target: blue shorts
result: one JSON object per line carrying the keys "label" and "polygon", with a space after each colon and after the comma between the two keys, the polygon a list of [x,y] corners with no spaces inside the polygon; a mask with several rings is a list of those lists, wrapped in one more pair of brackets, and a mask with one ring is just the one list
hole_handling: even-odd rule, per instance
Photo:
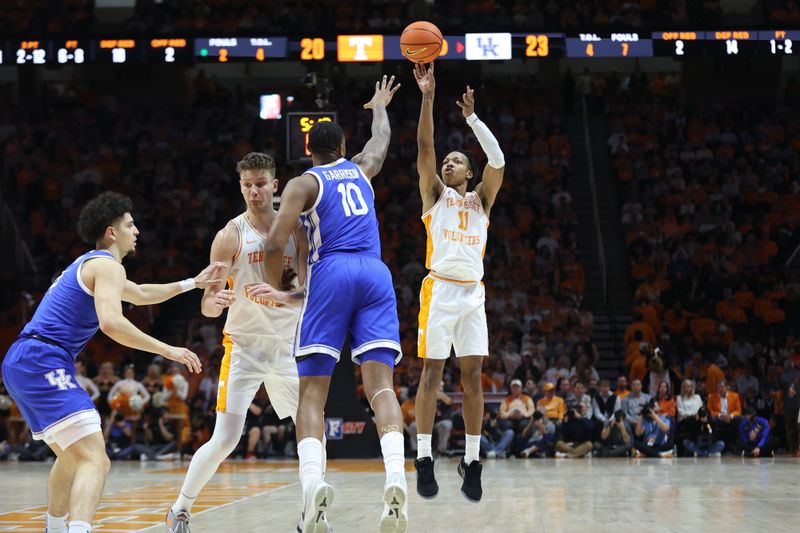
{"label": "blue shorts", "polygon": [[351,339],[351,352],[353,361],[360,364],[359,355],[377,348],[388,348],[396,353],[396,363],[402,357],[399,339],[399,324],[396,299],[391,274],[387,266],[378,258],[361,254],[341,254],[329,254],[308,267],[305,298],[301,312],[295,342],[295,358],[321,353],[329,355],[338,361],[347,333]]}
{"label": "blue shorts", "polygon": [[2,375],[5,386],[30,428],[34,438],[44,441],[49,433],[97,410],[88,394],[79,386],[75,377],[76,372],[72,357],[62,349],[35,339],[22,338],[15,341],[8,350],[2,364]]}

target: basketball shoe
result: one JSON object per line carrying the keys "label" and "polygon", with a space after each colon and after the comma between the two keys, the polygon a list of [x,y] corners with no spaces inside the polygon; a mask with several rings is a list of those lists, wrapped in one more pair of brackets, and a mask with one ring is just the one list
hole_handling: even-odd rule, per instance
{"label": "basketball shoe", "polygon": [[387,477],[384,489],[384,508],[380,522],[380,533],[404,533],[408,528],[407,483],[404,474],[391,474]]}
{"label": "basketball shoe", "polygon": [[329,526],[326,517],[326,512],[332,504],[334,499],[334,490],[332,486],[320,479],[310,483],[306,490],[304,490],[304,508],[302,516],[303,520],[303,524],[302,533],[329,533]]}
{"label": "basketball shoe", "polygon": [[417,472],[417,491],[420,496],[424,498],[434,498],[438,493],[439,489],[438,484],[435,478],[434,469],[435,461],[429,457],[423,457],[414,461],[414,465]]}
{"label": "basketball shoe", "polygon": [[176,514],[171,508],[166,515],[166,533],[191,533],[189,522],[190,516],[188,512],[184,511],[180,511]]}
{"label": "basketball shoe", "polygon": [[462,494],[471,502],[479,502],[482,497],[481,475],[482,469],[482,464],[478,461],[472,461],[468,466],[462,458],[458,466],[458,473],[463,479],[461,490]]}

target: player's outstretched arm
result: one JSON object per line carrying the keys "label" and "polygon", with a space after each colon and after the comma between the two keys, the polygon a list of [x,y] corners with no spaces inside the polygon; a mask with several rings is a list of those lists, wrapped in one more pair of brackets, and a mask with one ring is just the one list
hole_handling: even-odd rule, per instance
{"label": "player's outstretched arm", "polygon": [[205,287],[201,305],[201,311],[204,316],[213,318],[220,316],[223,310],[235,302],[234,291],[230,288],[226,288],[226,280],[234,259],[239,250],[240,244],[240,236],[239,231],[235,224],[231,222],[218,232],[212,243],[210,254],[210,264],[221,264],[217,281]]}
{"label": "player's outstretched arm", "polygon": [[161,355],[166,358],[186,365],[191,372],[201,372],[201,363],[196,355],[188,349],[173,347],[150,336],[141,331],[122,315],[122,293],[125,287],[126,277],[125,271],[121,264],[114,261],[103,259],[97,259],[84,264],[84,270],[88,278],[93,280],[95,306],[101,330],[108,336],[119,343],[132,348]]}
{"label": "player's outstretched arm", "polygon": [[391,134],[391,129],[386,109],[400,85],[393,86],[394,76],[389,79],[384,75],[381,81],[376,82],[375,92],[371,100],[362,107],[373,110],[373,117],[371,129],[372,136],[365,145],[362,151],[350,160],[360,167],[369,180],[379,173],[387,155]]}
{"label": "player's outstretched arm", "polygon": [[280,303],[299,304],[303,298],[303,291],[282,291],[283,253],[290,234],[296,229],[297,222],[302,212],[312,206],[319,192],[319,186],[317,181],[311,174],[304,174],[290,180],[282,193],[280,207],[268,235],[264,250],[266,272],[268,283],[251,284],[245,287],[248,296],[270,299]]}
{"label": "player's outstretched arm", "polygon": [[504,155],[497,140],[486,125],[478,118],[474,111],[475,101],[473,89],[468,86],[462,96],[462,100],[457,102],[467,123],[471,127],[489,162],[484,169],[481,182],[476,187],[475,191],[481,199],[485,210],[489,212],[502,185],[505,167]]}
{"label": "player's outstretched arm", "polygon": [[205,288],[211,285],[223,282],[222,264],[213,262],[195,277],[176,282],[164,284],[137,284],[127,279],[122,294],[122,300],[135,305],[151,305],[161,303],[183,293],[196,288]]}
{"label": "player's outstretched arm", "polygon": [[434,66],[432,62],[427,70],[420,64],[416,64],[414,68],[414,75],[422,94],[422,100],[418,125],[417,138],[418,147],[417,166],[419,177],[419,187],[423,205],[422,209],[423,213],[427,212],[436,202],[444,189],[444,185],[437,173],[434,140],[433,107],[435,92]]}

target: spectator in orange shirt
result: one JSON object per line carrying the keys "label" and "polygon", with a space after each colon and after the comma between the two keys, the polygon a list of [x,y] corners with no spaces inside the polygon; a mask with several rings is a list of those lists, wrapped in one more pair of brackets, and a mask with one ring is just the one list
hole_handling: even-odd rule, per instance
{"label": "spectator in orange shirt", "polygon": [[625,399],[630,393],[627,387],[627,378],[623,375],[619,375],[616,384],[616,389],[614,393],[621,401]]}
{"label": "spectator in orange shirt", "polygon": [[672,417],[674,420],[676,417],[676,402],[669,385],[666,381],[661,381],[658,386],[657,393],[657,398],[659,405],[659,412],[664,415]]}
{"label": "spectator in orange shirt", "polygon": [[555,386],[552,382],[547,382],[542,386],[542,390],[544,393],[544,397],[539,400],[536,407],[544,413],[545,417],[551,420],[556,424],[560,424],[564,417],[566,410],[566,405],[563,399],[555,395]]}
{"label": "spectator in orange shirt", "polygon": [[730,326],[738,324],[743,324],[747,322],[747,317],[743,309],[738,306],[734,296],[729,288],[725,288],[725,298],[716,305],[715,312],[718,318]]}
{"label": "spectator in orange shirt", "polygon": [[742,410],[739,394],[728,390],[727,382],[723,380],[718,383],[717,392],[709,394],[708,401],[708,409],[712,417],[712,424],[717,435],[726,442],[726,449],[733,450],[738,441],[738,430],[742,421]]}
{"label": "spectator in orange shirt", "polygon": [[657,339],[656,334],[652,327],[648,323],[644,321],[644,317],[641,313],[637,313],[634,317],[634,321],[626,330],[624,338],[625,345],[627,346],[634,342],[635,342],[634,335],[637,330],[642,332],[642,340],[649,343],[651,345],[655,345]]}
{"label": "spectator in orange shirt", "polygon": [[684,373],[684,378],[689,379],[695,382],[695,388],[701,382],[705,382],[708,371],[708,363],[705,361],[701,352],[697,351],[692,353],[691,363],[686,366]]}
{"label": "spectator in orange shirt", "polygon": [[675,336],[683,336],[688,329],[689,314],[684,311],[681,301],[676,301],[673,307],[665,312],[663,323],[665,329],[671,334]]}
{"label": "spectator in orange shirt", "polygon": [[523,429],[527,426],[535,408],[533,401],[528,395],[522,393],[522,384],[520,380],[514,378],[509,385],[510,393],[501,404],[499,411],[500,426],[503,431],[510,429],[514,430],[515,435],[520,435]]}

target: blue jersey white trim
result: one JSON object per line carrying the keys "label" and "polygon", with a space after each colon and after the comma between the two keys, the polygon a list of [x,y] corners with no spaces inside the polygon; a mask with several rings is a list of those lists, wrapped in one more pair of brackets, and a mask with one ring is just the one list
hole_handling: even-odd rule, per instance
{"label": "blue jersey white trim", "polygon": [[77,357],[87,343],[96,333],[99,328],[99,322],[96,312],[93,294],[83,282],[81,275],[82,268],[86,261],[101,258],[117,261],[108,250],[93,250],[78,257],[53,283],[40,303],[33,317],[20,334],[21,338],[37,335],[50,339],[67,351],[73,360]]}
{"label": "blue jersey white trim", "polygon": [[374,204],[375,194],[371,184],[358,165],[343,157],[331,163],[310,168],[305,173],[314,176],[320,186],[313,207],[301,213],[301,219],[306,230],[309,243],[309,264],[317,263],[330,253],[358,253],[380,258],[381,252],[377,218]]}

